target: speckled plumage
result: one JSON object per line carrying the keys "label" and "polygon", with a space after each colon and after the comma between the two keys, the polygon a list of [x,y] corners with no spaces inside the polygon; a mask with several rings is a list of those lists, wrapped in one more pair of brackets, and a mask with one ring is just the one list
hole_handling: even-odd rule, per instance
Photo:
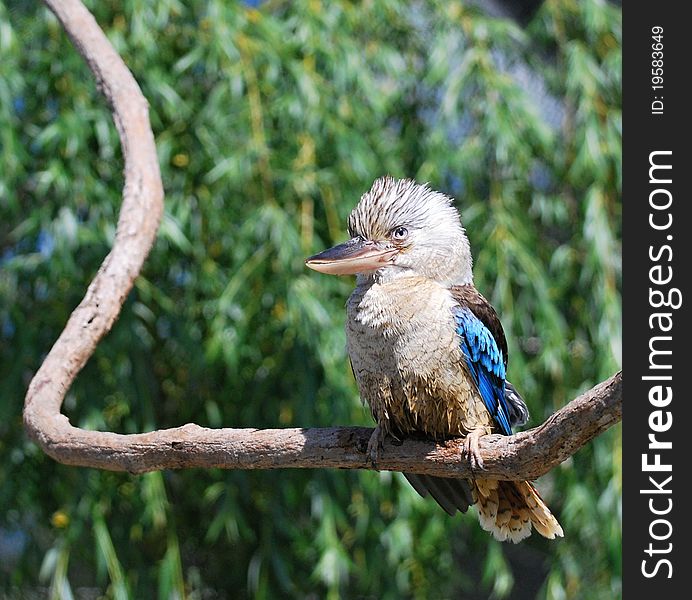
{"label": "speckled plumage", "polygon": [[426,278],[414,276],[381,283],[374,281],[359,285],[347,302],[347,347],[361,396],[371,408],[374,418],[386,433],[399,437],[408,433],[421,432],[435,439],[462,436],[479,427],[490,433],[493,428],[492,419],[476,390],[465,366],[456,331],[453,312],[455,302],[448,289]]}
{"label": "speckled plumage", "polygon": [[[506,382],[507,346],[503,329],[493,308],[473,286],[471,253],[466,235],[450,198],[411,180],[378,179],[353,210],[348,222],[352,240],[309,259],[306,264],[329,274],[357,273],[356,288],[348,299],[346,328],[348,353],[362,399],[368,404],[378,425],[374,438],[379,442],[384,433],[399,439],[409,434],[422,434],[436,440],[465,436],[470,461],[482,467],[477,451],[477,437],[490,433],[510,434],[512,425],[525,422],[528,417],[525,404],[512,385]],[[455,479],[405,474],[410,483],[423,496],[430,494],[450,515],[476,505],[481,526],[499,539],[517,542],[531,534],[532,526],[547,538],[564,535],[560,526],[530,482]]]}

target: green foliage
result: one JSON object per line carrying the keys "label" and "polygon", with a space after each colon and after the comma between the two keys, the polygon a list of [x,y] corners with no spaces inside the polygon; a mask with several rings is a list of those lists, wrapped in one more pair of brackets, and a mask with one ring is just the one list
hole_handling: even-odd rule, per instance
{"label": "green foliage", "polygon": [[[209,427],[321,426],[372,423],[357,395],[344,350],[343,306],[352,282],[306,271],[303,257],[345,238],[345,218],[378,175],[411,176],[456,196],[474,250],[476,285],[499,309],[510,343],[509,376],[528,400],[534,425],[580,392],[613,373],[620,361],[621,11],[603,1],[547,0],[526,29],[459,2],[265,2],[257,9],[224,0],[134,2],[88,2],[148,97],[166,191],[166,211],[158,241],[112,332],[105,338],[68,395],[64,410],[76,426],[129,433],[196,422]],[[21,406],[28,381],[75,307],[113,240],[122,183],[122,162],[116,131],[90,74],[52,15],[40,6],[5,1],[0,7],[0,537],[15,540],[15,553],[0,565],[0,589],[8,592],[45,586],[52,598],[74,598],[79,587],[97,588],[108,598],[296,597],[457,598],[612,598],[620,596],[621,428],[609,431],[538,482],[565,530],[565,540],[549,542],[536,535],[518,546],[497,543],[479,528],[475,514],[452,519],[416,495],[398,474],[287,470],[274,472],[183,471],[134,476],[66,467],[52,462],[22,435]]]}

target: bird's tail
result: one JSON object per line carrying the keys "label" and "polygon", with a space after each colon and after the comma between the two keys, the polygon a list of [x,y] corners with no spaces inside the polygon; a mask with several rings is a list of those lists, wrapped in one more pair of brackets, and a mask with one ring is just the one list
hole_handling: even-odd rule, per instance
{"label": "bird's tail", "polygon": [[415,490],[423,497],[430,495],[449,515],[454,516],[457,510],[463,513],[467,511],[469,506],[474,503],[470,482],[465,479],[436,477],[418,474],[403,473],[406,478]]}
{"label": "bird's tail", "polygon": [[476,479],[471,482],[473,502],[478,512],[481,527],[492,534],[495,538],[501,541],[509,540],[516,543],[531,535],[532,526],[543,536],[550,539],[564,535],[560,525],[534,487],[529,481],[503,481]]}

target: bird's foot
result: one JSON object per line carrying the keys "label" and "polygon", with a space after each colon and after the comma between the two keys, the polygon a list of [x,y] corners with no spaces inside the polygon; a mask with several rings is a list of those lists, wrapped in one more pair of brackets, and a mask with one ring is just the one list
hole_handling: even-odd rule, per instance
{"label": "bird's foot", "polygon": [[367,448],[367,458],[373,467],[375,468],[383,450],[383,444],[386,433],[383,428],[377,425],[370,437]]}
{"label": "bird's foot", "polygon": [[462,452],[467,458],[473,471],[485,469],[480,453],[479,444],[479,439],[484,435],[484,431],[481,429],[477,429],[468,433],[464,441]]}

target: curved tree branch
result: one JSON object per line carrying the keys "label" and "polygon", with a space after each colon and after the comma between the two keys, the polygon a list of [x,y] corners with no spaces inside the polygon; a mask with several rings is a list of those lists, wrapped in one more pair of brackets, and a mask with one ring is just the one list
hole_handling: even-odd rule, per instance
{"label": "curved tree branch", "polygon": [[[178,428],[128,435],[88,431],[71,427],[63,416],[38,438],[45,452],[61,463],[137,473],[169,468],[189,468],[194,467],[235,469],[326,468],[369,469],[367,447],[372,428],[355,427],[299,429],[209,429],[191,423]],[[493,435],[480,438],[480,450],[484,463],[483,477],[510,480],[532,479],[540,476],[572,455],[583,445],[621,419],[622,399],[622,378],[620,372],[562,408],[539,427],[510,436]],[[426,440],[409,439],[398,445],[386,444],[377,469],[447,476],[471,475],[467,461],[462,457],[460,440],[451,440],[442,445]]]}
{"label": "curved tree branch", "polygon": [[[128,435],[90,431],[73,427],[59,409],[69,388],[99,341],[112,327],[154,241],[163,208],[163,191],[152,132],[148,118],[148,107],[138,85],[89,12],[78,0],[46,0],[95,74],[99,87],[111,105],[125,157],[125,186],[115,242],[82,300],[31,382],[25,399],[24,422],[29,434],[49,456],[64,464],[138,473],[167,468],[213,467],[235,469],[306,468],[370,468],[366,450],[372,429],[353,427],[317,429],[208,429],[190,423],[178,428]],[[510,436],[492,435],[480,439],[480,451],[485,465],[483,477],[503,479],[531,479],[542,475],[577,451],[580,447],[622,419],[622,375],[620,371],[567,405],[537,428]],[[458,477],[471,474],[467,462],[461,458],[461,445],[457,439],[440,445],[430,441],[408,439],[399,445],[387,444],[377,469]]]}
{"label": "curved tree branch", "polygon": [[98,342],[112,327],[154,241],[163,210],[163,189],[153,135],[148,116],[148,104],[135,80],[92,16],[79,0],[44,0],[60,21],[94,74],[99,88],[111,106],[123,150],[125,178],[123,201],[113,247],[103,262],[80,304],[73,312],[64,329],[31,382],[25,399],[24,422],[29,434],[43,446],[49,443],[53,430],[66,420],[59,412],[64,396],[78,373],[93,353]]}

